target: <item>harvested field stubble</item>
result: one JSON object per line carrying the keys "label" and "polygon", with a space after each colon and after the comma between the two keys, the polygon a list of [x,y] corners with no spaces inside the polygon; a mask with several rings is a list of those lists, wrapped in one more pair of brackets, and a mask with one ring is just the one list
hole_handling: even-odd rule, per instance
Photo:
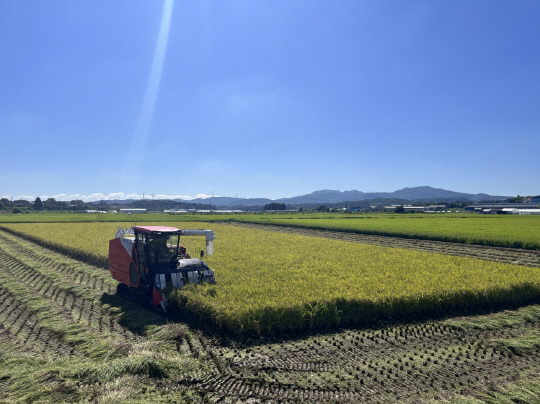
{"label": "harvested field stubble", "polygon": [[[89,401],[110,402],[117,401],[97,400],[100,395],[106,396],[100,385],[129,376],[139,377],[138,385],[145,385],[141,378],[161,379],[183,367],[187,372],[191,366],[189,357],[180,357],[172,351],[165,358],[158,348],[163,342],[152,342],[151,338],[143,338],[126,326],[125,315],[120,308],[111,306],[115,298],[103,300],[103,296],[113,293],[115,283],[105,271],[61,256],[36,245],[0,231],[0,339],[2,346],[0,353],[0,380],[7,381],[0,397],[1,402],[77,402],[85,397],[95,397]],[[161,317],[151,313],[145,313],[146,322],[155,319],[162,323]],[[136,324],[130,324],[131,328],[136,329]],[[140,387],[134,391],[141,394]]]}

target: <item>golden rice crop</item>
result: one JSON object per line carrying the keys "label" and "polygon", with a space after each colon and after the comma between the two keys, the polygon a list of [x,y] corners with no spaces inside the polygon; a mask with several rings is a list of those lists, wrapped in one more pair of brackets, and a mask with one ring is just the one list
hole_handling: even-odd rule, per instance
{"label": "golden rice crop", "polygon": [[293,215],[288,217],[275,215],[253,215],[235,216],[232,220],[239,221],[341,231],[364,234],[371,234],[434,240],[507,247],[534,249],[540,249],[540,216],[528,215],[478,215],[474,214],[444,215],[425,214],[421,215],[391,215],[387,214],[315,216],[310,215]]}
{"label": "golden rice crop", "polygon": [[[248,229],[217,224],[185,223],[167,223],[178,228],[212,228],[216,234],[215,255],[204,259],[216,272],[217,285],[190,286],[173,292],[170,298],[174,309],[233,332],[268,333],[355,324],[370,324],[375,321],[414,318],[425,315],[436,315],[468,309],[497,307],[534,302],[540,299],[540,269],[453,256],[266,231]],[[56,244],[65,250],[86,251],[100,259],[106,261],[109,238],[113,238],[118,224],[110,223],[69,223],[65,224],[14,224],[9,227]],[[188,250],[194,255],[204,244],[204,239],[186,237]]]}

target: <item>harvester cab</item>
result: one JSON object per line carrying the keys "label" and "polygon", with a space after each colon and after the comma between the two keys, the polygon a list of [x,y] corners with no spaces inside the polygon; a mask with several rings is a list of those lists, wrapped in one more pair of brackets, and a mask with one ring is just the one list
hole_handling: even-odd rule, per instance
{"label": "harvester cab", "polygon": [[115,238],[109,241],[109,267],[112,277],[119,282],[117,289],[118,295],[140,301],[150,301],[156,306],[160,306],[166,312],[167,302],[163,290],[168,287],[175,288],[180,288],[187,284],[215,283],[215,273],[201,260],[205,252],[201,251],[201,259],[191,257],[180,243],[181,236],[204,236],[206,240],[206,255],[213,255],[213,249],[214,233],[210,230],[183,230],[172,227],[162,226],[136,226],[126,230],[120,227],[116,233]]}

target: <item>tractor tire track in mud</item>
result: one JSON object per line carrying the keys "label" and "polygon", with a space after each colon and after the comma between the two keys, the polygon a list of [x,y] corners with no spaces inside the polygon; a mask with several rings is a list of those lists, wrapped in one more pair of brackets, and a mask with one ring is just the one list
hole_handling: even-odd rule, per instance
{"label": "tractor tire track in mud", "polygon": [[[52,308],[59,321],[68,324],[74,324],[83,330],[90,330],[98,334],[105,334],[110,337],[133,342],[140,340],[140,338],[127,329],[121,326],[115,318],[96,301],[104,290],[109,291],[110,287],[102,282],[96,282],[98,278],[82,274],[65,264],[57,265],[45,256],[42,260],[39,255],[31,250],[24,247],[25,242],[20,243],[12,236],[6,237],[0,232],[0,268],[12,283],[34,296],[38,296]],[[32,321],[37,324],[35,317]],[[77,290],[74,286],[81,286]],[[55,278],[54,274],[60,275]]]}
{"label": "tractor tire track in mud", "polygon": [[522,249],[499,247],[430,240],[371,235],[346,232],[276,225],[233,222],[221,222],[229,225],[271,231],[295,234],[315,237],[326,238],[359,243],[406,249],[411,249],[428,252],[459,256],[474,258],[510,264],[522,265],[534,267],[540,267],[540,251]]}
{"label": "tractor tire track in mud", "polygon": [[[0,266],[4,269],[4,273],[8,275],[20,285],[25,287],[33,296],[40,296],[50,302],[50,306],[54,311],[58,321],[67,324],[74,324],[80,326],[83,333],[87,328],[99,333],[103,333],[106,329],[115,330],[114,324],[104,311],[98,308],[94,309],[93,301],[81,298],[71,291],[56,287],[50,280],[36,272],[32,272],[32,269],[19,262],[14,259],[10,259],[4,253],[0,251]],[[121,336],[127,339],[136,339],[132,334],[118,326],[120,329],[120,333],[113,333],[112,336]],[[90,309],[83,313],[82,308],[86,302]]]}
{"label": "tractor tire track in mud", "polygon": [[105,282],[109,277],[108,273],[86,264],[79,262],[75,265],[71,265],[65,262],[59,262],[51,257],[51,254],[62,256],[36,244],[4,232],[0,230],[0,236],[2,241],[17,256],[21,255],[32,261],[37,265],[48,268],[63,275],[72,282],[81,285],[86,286],[90,289],[99,291],[105,293],[114,294],[116,291],[115,287]]}
{"label": "tractor tire track in mud", "polygon": [[3,343],[3,349],[7,346],[13,345],[22,347],[33,352],[44,352],[48,351],[54,354],[59,355],[73,354],[74,350],[56,333],[46,327],[40,326],[39,321],[34,313],[5,289],[0,286],[0,336]]}

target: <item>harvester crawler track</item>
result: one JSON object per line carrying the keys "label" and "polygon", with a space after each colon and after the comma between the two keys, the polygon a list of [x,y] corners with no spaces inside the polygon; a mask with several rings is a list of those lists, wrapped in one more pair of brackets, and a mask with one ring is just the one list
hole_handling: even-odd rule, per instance
{"label": "harvester crawler track", "polygon": [[149,299],[139,293],[138,293],[131,288],[126,285],[119,283],[117,286],[116,295],[129,300],[140,305],[144,305],[150,307]]}
{"label": "harvester crawler track", "polygon": [[[96,278],[92,276],[81,276],[79,272],[73,268],[69,272],[66,264],[61,265],[64,271],[56,271],[57,267],[53,263],[41,260],[24,246],[27,242],[12,237],[6,238],[0,231],[0,263],[4,276],[8,276],[11,283],[28,291],[33,298],[41,300],[49,305],[50,310],[54,312],[60,322],[71,324],[100,333],[105,332],[112,337],[133,341],[141,339],[125,328],[121,326],[111,313],[98,303],[104,289],[101,283],[93,289]],[[58,254],[50,252],[49,257]],[[94,267],[93,271],[101,271]]]}

